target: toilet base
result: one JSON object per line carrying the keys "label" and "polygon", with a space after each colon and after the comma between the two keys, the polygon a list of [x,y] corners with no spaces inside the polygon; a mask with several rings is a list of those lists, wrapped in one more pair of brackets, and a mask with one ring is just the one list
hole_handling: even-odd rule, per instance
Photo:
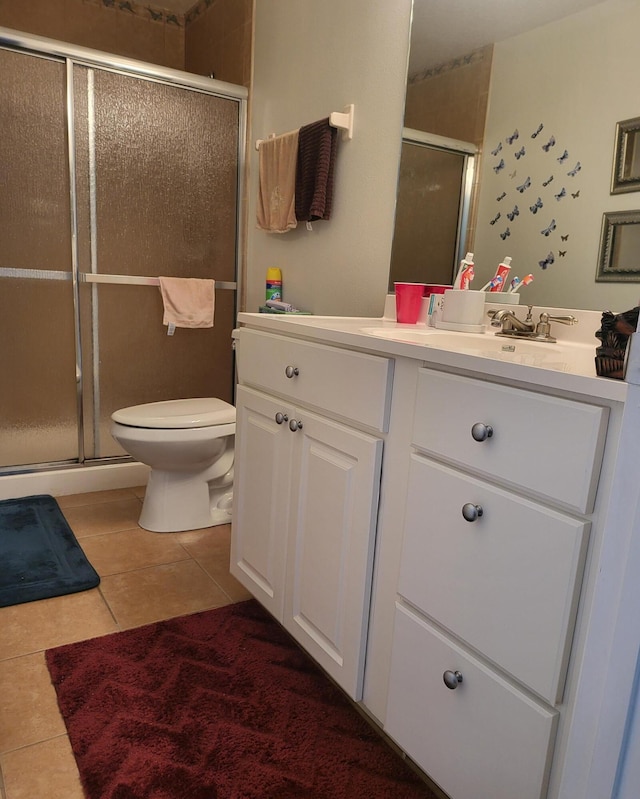
{"label": "toilet base", "polygon": [[151,469],[139,522],[141,528],[154,532],[176,532],[199,529],[231,523],[232,503],[232,469],[227,479],[221,478],[208,482],[206,472],[197,475],[189,474],[182,475],[157,469]]}

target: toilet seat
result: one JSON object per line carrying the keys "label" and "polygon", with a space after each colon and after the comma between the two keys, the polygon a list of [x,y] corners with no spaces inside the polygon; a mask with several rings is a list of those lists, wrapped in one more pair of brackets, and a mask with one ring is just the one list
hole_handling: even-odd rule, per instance
{"label": "toilet seat", "polygon": [[197,398],[163,401],[132,406],[115,411],[111,418],[115,422],[126,426],[153,429],[179,429],[208,427],[235,423],[236,413],[233,406],[218,398]]}

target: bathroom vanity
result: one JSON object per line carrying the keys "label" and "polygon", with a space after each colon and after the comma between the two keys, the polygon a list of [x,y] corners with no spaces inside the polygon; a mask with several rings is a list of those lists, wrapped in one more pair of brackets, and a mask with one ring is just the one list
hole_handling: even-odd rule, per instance
{"label": "bathroom vanity", "polygon": [[621,607],[621,585],[637,512],[625,476],[625,430],[637,424],[635,410],[625,410],[630,384],[595,377],[594,358],[599,314],[577,312],[583,328],[554,330],[558,344],[506,340],[491,334],[452,333],[382,320],[240,314],[235,337],[238,373],[235,498],[230,570],[327,672],[452,799],[574,799],[597,796],[590,772],[599,762],[598,780],[614,780],[633,677],[613,702],[622,725],[605,745],[599,742],[603,726],[614,718],[605,689]]}

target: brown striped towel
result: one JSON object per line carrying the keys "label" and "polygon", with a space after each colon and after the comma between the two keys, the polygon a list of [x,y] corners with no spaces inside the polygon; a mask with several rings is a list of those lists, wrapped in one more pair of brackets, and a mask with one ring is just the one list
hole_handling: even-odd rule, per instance
{"label": "brown striped towel", "polygon": [[301,127],[299,131],[295,194],[295,214],[298,221],[328,220],[331,214],[333,197],[334,171],[337,148],[337,129],[330,126],[328,118]]}

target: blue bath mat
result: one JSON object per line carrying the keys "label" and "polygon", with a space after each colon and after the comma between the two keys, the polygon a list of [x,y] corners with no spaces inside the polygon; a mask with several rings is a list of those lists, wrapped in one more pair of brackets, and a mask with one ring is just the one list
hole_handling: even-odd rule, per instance
{"label": "blue bath mat", "polygon": [[86,590],[99,585],[100,578],[86,558],[76,538],[53,497],[45,495],[27,497],[0,501],[0,607],[8,606]]}

